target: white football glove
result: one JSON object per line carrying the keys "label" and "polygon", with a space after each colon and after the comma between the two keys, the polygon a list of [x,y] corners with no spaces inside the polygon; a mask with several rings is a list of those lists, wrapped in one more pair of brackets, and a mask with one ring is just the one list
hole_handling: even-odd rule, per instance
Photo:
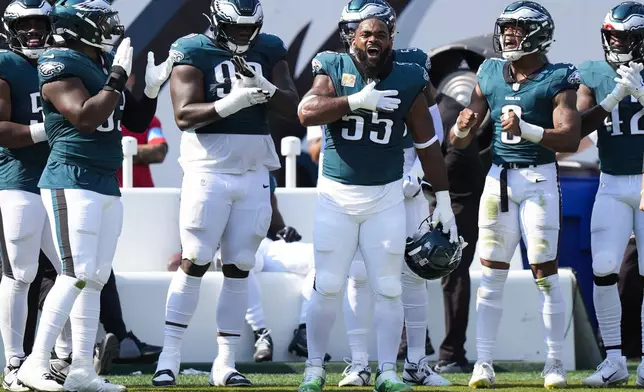
{"label": "white football glove", "polygon": [[277,87],[267,80],[263,75],[256,72],[253,67],[250,66],[242,56],[234,56],[231,61],[235,67],[236,73],[241,79],[242,87],[256,87],[269,92],[269,99],[275,94]]}
{"label": "white football glove", "polygon": [[622,77],[614,79],[617,83],[617,84],[627,88],[628,92],[641,103],[644,101],[644,82],[642,78],[641,73],[644,68],[643,64],[631,62],[629,67],[622,65],[616,72]]}
{"label": "white football glove", "polygon": [[421,178],[417,177],[413,177],[410,175],[406,175],[403,179],[403,193],[406,198],[412,198],[416,196],[420,193],[421,189]]}
{"label": "white football glove", "polygon": [[145,80],[146,86],[144,90],[145,95],[152,99],[157,98],[161,87],[169,77],[172,71],[174,60],[172,56],[169,56],[164,62],[157,66],[155,66],[155,58],[154,53],[150,51],[148,54],[148,59],[145,76]]}
{"label": "white football glove", "polygon": [[397,98],[391,98],[398,95],[398,90],[390,90],[380,91],[375,89],[376,81],[370,83],[359,92],[348,96],[348,101],[351,111],[362,109],[373,111],[393,112],[394,110],[398,109],[401,100]]}
{"label": "white football glove", "polygon": [[269,100],[270,96],[268,91],[253,87],[243,87],[240,80],[234,77],[232,79],[231,91],[225,98],[215,101],[215,108],[220,117],[224,118],[237,112],[245,108],[259,104],[264,104]]}
{"label": "white football glove", "polygon": [[112,66],[118,66],[122,67],[125,71],[127,76],[129,77],[131,72],[133,60],[133,49],[131,46],[131,41],[129,37],[123,40],[118,47],[115,54],[113,61]]}
{"label": "white football glove", "polygon": [[431,221],[432,225],[435,226],[439,223],[441,223],[443,233],[449,233],[450,237],[450,242],[455,243],[459,240],[454,214],[451,207],[451,199],[448,191],[440,191],[436,193],[436,207],[432,216]]}

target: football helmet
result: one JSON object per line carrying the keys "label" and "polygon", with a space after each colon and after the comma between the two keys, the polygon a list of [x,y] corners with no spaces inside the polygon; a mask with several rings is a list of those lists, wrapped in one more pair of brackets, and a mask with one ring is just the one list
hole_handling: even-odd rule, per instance
{"label": "football helmet", "polygon": [[412,237],[408,237],[406,242],[405,257],[405,261],[410,270],[421,278],[428,280],[433,280],[440,279],[448,275],[457,268],[461,261],[463,249],[468,245],[461,236],[456,244],[450,241],[449,233],[443,233],[441,224],[439,223],[433,228],[428,222],[430,218],[428,217],[421,224],[419,229]]}
{"label": "football helmet", "polygon": [[[516,1],[506,7],[502,14],[496,19],[493,41],[494,48],[497,53],[501,53],[506,60],[515,61],[526,55],[534,53],[547,53],[553,41],[555,24],[549,12],[541,5],[532,1]],[[520,27],[523,31],[523,35],[517,47],[511,48],[506,48],[504,40],[504,30],[508,27]]]}
{"label": "football helmet", "polygon": [[[210,22],[216,44],[225,49],[230,51],[234,54],[242,54],[248,51],[249,48],[259,33],[263,25],[264,16],[262,7],[259,0],[212,0],[210,10]],[[231,26],[241,26],[250,27],[253,31],[246,37],[235,37],[230,30]]]}
{"label": "football helmet", "polygon": [[602,44],[606,60],[612,66],[616,68],[631,61],[641,62],[644,56],[644,5],[633,1],[626,1],[611,9],[607,14],[604,20],[601,30],[602,40]]}
{"label": "football helmet", "polygon": [[66,40],[76,40],[88,45],[101,49],[106,52],[113,51],[114,42],[124,34],[125,30],[118,17],[118,11],[114,10],[109,2],[105,0],[60,0],[54,7],[51,12],[52,25],[54,33]]}
{"label": "football helmet", "polygon": [[[37,59],[50,43],[52,30],[49,17],[52,7],[46,0],[13,0],[7,7],[2,18],[4,33],[8,46],[13,50],[21,53],[31,59]],[[18,21],[29,18],[38,18],[45,22],[45,29],[41,31],[34,31],[18,30]],[[31,40],[38,40],[37,44],[32,44]]]}
{"label": "football helmet", "polygon": [[351,0],[344,8],[338,25],[341,39],[345,46],[346,50],[349,50],[355,31],[360,23],[364,20],[371,18],[378,18],[387,24],[392,37],[394,36],[396,28],[396,14],[394,9],[384,0]]}

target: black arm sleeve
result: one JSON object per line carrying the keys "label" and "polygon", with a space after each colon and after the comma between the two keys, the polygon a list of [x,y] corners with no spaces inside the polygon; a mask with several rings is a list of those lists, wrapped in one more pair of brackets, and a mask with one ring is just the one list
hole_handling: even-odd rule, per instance
{"label": "black arm sleeve", "polygon": [[122,123],[129,131],[136,133],[144,133],[148,128],[156,112],[158,99],[152,99],[143,94],[141,99],[137,100],[131,92],[127,89],[125,89],[125,106],[123,112]]}

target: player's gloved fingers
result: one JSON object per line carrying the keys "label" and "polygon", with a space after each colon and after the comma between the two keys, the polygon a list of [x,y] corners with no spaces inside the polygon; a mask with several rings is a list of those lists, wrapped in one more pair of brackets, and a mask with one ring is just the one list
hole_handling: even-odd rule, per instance
{"label": "player's gloved fingers", "polygon": [[381,96],[385,97],[389,97],[396,96],[399,94],[398,90],[386,90],[380,92]]}

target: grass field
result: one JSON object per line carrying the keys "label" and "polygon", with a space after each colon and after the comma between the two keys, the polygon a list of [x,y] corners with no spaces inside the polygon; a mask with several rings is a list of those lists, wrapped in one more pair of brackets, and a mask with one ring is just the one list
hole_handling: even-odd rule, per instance
{"label": "grass field", "polygon": [[[251,388],[236,389],[232,388],[214,388],[208,386],[208,375],[179,375],[177,388],[151,388],[151,375],[155,369],[151,366],[143,365],[138,367],[126,366],[114,366],[113,370],[115,374],[107,377],[110,381],[126,385],[129,391],[174,391],[215,391],[219,390],[228,392],[255,391],[296,391],[301,380],[303,369],[303,363],[271,363],[267,364],[240,364],[237,369],[247,376],[254,382],[255,386]],[[497,385],[495,391],[519,391],[523,392],[544,391],[543,380],[540,376],[543,364],[519,362],[521,363],[495,363],[497,373],[496,377]],[[327,386],[324,391],[371,391],[372,387],[338,388],[337,384],[345,365],[341,363],[334,362],[327,365]],[[451,387],[414,387],[414,391],[472,391],[467,385],[470,374],[445,375],[455,385]],[[568,372],[568,378],[570,389],[586,389],[581,384],[582,379],[592,373],[591,371]],[[631,377],[626,387],[610,389],[610,391],[631,390],[635,389],[635,371],[638,364],[633,362],[629,366]],[[193,369],[203,371],[210,371],[209,366],[202,364],[186,364],[182,369]],[[402,362],[397,367],[402,370]],[[372,370],[377,365],[372,364]]]}

